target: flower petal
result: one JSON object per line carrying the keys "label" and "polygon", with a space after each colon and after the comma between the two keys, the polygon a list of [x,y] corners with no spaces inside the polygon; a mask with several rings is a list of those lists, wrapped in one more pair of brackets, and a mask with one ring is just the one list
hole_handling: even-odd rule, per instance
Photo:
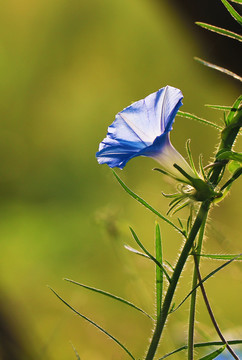
{"label": "flower petal", "polygon": [[175,116],[182,103],[181,101],[183,97],[180,90],[169,86],[167,86],[151,94],[144,99],[136,102],[126,108],[116,115],[114,122],[109,127],[107,137],[101,142],[98,153],[96,154],[99,164],[107,163],[110,167],[118,167],[123,168],[127,162],[132,158],[139,155],[150,156],[162,150],[167,134],[171,131]]}

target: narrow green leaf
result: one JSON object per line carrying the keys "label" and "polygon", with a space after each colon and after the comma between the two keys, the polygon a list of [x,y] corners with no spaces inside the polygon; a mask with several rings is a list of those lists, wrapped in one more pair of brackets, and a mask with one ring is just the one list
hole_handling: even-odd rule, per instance
{"label": "narrow green leaf", "polygon": [[228,165],[228,168],[229,172],[233,174],[236,170],[238,170],[241,166],[240,162],[236,161],[230,161]]}
{"label": "narrow green leaf", "polygon": [[[216,346],[223,345],[223,342],[221,341],[214,341],[210,342],[196,343],[194,345],[195,348],[201,348],[211,346]],[[186,345],[183,346],[177,349],[172,351],[172,352],[166,354],[158,360],[162,360],[166,358],[179,352],[187,349],[189,347]],[[230,345],[235,345],[242,344],[242,340],[231,340],[226,342]]]}
{"label": "narrow green leaf", "polygon": [[79,355],[73,344],[71,342],[71,345],[75,354],[77,360],[81,360]]}
{"label": "narrow green leaf", "polygon": [[171,269],[172,271],[176,270],[174,268],[170,263],[170,261],[169,263],[166,259],[165,261],[167,264]]}
{"label": "narrow green leaf", "polygon": [[132,303],[118,296],[114,295],[110,293],[93,287],[88,286],[70,279],[65,278],[64,280],[65,280],[73,284],[80,286],[84,288],[100,294],[111,298],[123,303],[139,311],[148,317],[153,320],[152,317],[143,310]]}
{"label": "narrow green leaf", "polygon": [[203,156],[201,153],[199,156],[199,168],[200,172],[202,175],[205,181],[207,180],[207,176],[204,170],[203,163]]}
{"label": "narrow green leaf", "polygon": [[227,106],[215,105],[205,104],[205,106],[216,110],[229,111],[231,110],[231,106]]}
{"label": "narrow green leaf", "polygon": [[173,211],[172,215],[174,215],[179,211],[186,207],[190,204],[190,201],[189,200],[183,203]]}
{"label": "narrow green leaf", "polygon": [[62,302],[76,314],[90,323],[97,328],[107,336],[119,345],[133,360],[135,360],[134,356],[130,353],[130,352],[122,343],[109,333],[100,326],[93,321],[77,311],[69,304],[63,299],[51,288],[50,289]]}
{"label": "narrow green leaf", "polygon": [[181,199],[179,198],[175,200],[170,203],[170,207],[168,211],[167,210],[167,215],[170,214],[171,211],[180,203]]}
{"label": "narrow green leaf", "polygon": [[226,151],[222,152],[222,153],[218,155],[217,159],[222,160],[233,160],[237,161],[242,162],[242,153],[240,153],[232,151]]}
{"label": "narrow green leaf", "polygon": [[241,176],[242,172],[242,167],[241,167],[236,170],[235,171],[231,178],[221,187],[221,191],[222,191],[226,188],[231,186],[234,181]]}
{"label": "narrow green leaf", "polygon": [[226,124],[229,125],[232,121],[241,104],[242,100],[242,95],[240,95],[236,100],[233,105],[226,119]]}
{"label": "narrow green leaf", "polygon": [[[157,320],[160,319],[161,311],[162,300],[163,286],[163,269],[162,269],[158,266],[156,266],[156,308]],[[156,235],[155,239],[156,255],[156,260],[161,264],[163,263],[162,248],[161,236],[159,224],[157,222],[156,227]]]}
{"label": "narrow green leaf", "polygon": [[137,201],[143,205],[152,212],[163,220],[169,224],[179,232],[183,235],[185,235],[184,234],[183,230],[179,228],[173,223],[168,219],[161,214],[151,206],[144,200],[136,194],[129,188],[125,185],[125,184],[119,177],[114,170],[112,170],[114,175],[119,183],[128,194]]}
{"label": "narrow green leaf", "polygon": [[230,0],[230,1],[235,3],[242,4],[242,0]]}
{"label": "narrow green leaf", "polygon": [[238,261],[242,260],[242,256],[241,255],[229,254],[200,254],[199,256],[206,258],[220,260],[231,260],[236,258],[236,261]]}
{"label": "narrow green leaf", "polygon": [[200,22],[196,22],[196,24],[204,28],[213,32],[215,32],[219,34],[224,35],[224,36],[232,38],[239,41],[242,41],[242,36],[238,34],[228,30],[215,26],[206,23]]}
{"label": "narrow green leaf", "polygon": [[184,228],[183,224],[180,218],[177,218],[179,223],[182,229],[183,228]]}
{"label": "narrow green leaf", "polygon": [[233,18],[241,25],[242,25],[242,18],[238,12],[229,4],[227,0],[221,0],[224,5],[227,9]]}
{"label": "narrow green leaf", "polygon": [[163,174],[164,175],[165,175],[174,179],[177,181],[181,182],[185,182],[185,183],[189,184],[189,182],[184,181],[184,179],[179,178],[168,172],[163,169],[157,168],[153,168],[153,170],[157,171]]}
{"label": "narrow green leaf", "polygon": [[209,125],[219,130],[223,130],[221,129],[223,128],[218,125],[205,119],[199,117],[195,115],[191,114],[187,112],[184,112],[179,110],[177,113],[177,115],[183,117],[198,121],[203,123],[204,124]]}
{"label": "narrow green leaf", "polygon": [[202,360],[212,360],[214,359],[224,351],[226,347],[226,345],[223,346],[209,354],[199,359]]}
{"label": "narrow green leaf", "polygon": [[181,306],[190,296],[199,286],[211,277],[216,273],[221,270],[228,265],[233,261],[242,256],[242,254],[239,254],[214,270],[208,274],[208,275],[203,278],[201,282],[198,282],[198,283],[187,295],[180,303],[172,312],[174,312],[180,308]]}
{"label": "narrow green leaf", "polygon": [[124,245],[125,248],[131,252],[135,253],[136,254],[144,257],[150,260],[151,260],[149,256],[144,253],[141,252],[135,249],[128,245]]}
{"label": "narrow green leaf", "polygon": [[166,270],[160,262],[152,255],[149,252],[143,245],[139,239],[137,235],[131,227],[130,226],[130,230],[134,239],[138,245],[148,256],[159,268],[161,268],[167,278],[167,279],[170,283],[171,281],[170,277]]}
{"label": "narrow green leaf", "polygon": [[242,82],[242,77],[236,74],[231,71],[224,68],[211,63],[201,59],[197,57],[194,57],[194,59],[203,65],[216,70],[221,72],[238,80],[241,82]]}
{"label": "narrow green leaf", "polygon": [[196,169],[193,159],[191,151],[191,147],[190,146],[191,141],[189,138],[186,143],[186,150],[189,158],[190,164],[195,174],[199,177],[199,176]]}

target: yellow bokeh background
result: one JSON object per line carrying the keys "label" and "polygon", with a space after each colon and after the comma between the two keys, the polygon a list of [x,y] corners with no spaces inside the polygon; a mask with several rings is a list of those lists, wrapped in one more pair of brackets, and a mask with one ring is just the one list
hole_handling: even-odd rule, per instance
{"label": "yellow bokeh background", "polygon": [[[129,225],[133,227],[149,250],[153,252],[155,217],[123,192],[107,166],[98,166],[95,153],[116,113],[131,103],[168,84],[181,89],[184,95],[183,109],[219,123],[224,114],[204,107],[205,103],[231,105],[240,92],[236,81],[205,68],[193,60],[194,56],[207,57],[210,50],[200,46],[190,27],[173,5],[165,2],[158,7],[156,2],[145,0],[41,0],[9,0],[1,4],[0,23],[1,34],[0,41],[0,198],[0,288],[1,294],[0,317],[20,343],[9,343],[17,352],[16,359],[58,360],[75,359],[72,343],[83,360],[126,359],[126,354],[97,330],[75,315],[54,296],[46,285],[50,286],[79,311],[94,320],[123,342],[139,359],[144,355],[152,329],[150,321],[126,306],[63,281],[64,276],[111,292],[130,300],[150,313],[154,313],[154,266],[148,261],[124,250],[124,244],[135,245],[129,232]],[[241,277],[241,265],[234,263],[206,283],[211,303],[222,329],[229,338],[239,337],[242,322],[238,284]],[[242,192],[237,182],[228,198],[211,212],[204,251],[208,253],[239,253],[241,216],[239,200]],[[152,159],[138,158],[129,162],[120,175],[130,187],[163,213],[167,211],[167,200],[162,197],[161,192],[172,192],[175,186],[159,174],[151,171],[155,164]],[[204,156],[204,164],[210,161],[219,139],[216,130],[187,119],[177,118],[171,135],[172,143],[185,156],[185,142],[189,137],[196,165],[201,152]],[[188,302],[172,316],[164,334],[164,340],[159,350],[159,356],[185,343],[187,338]],[[181,237],[160,221],[165,259],[174,264],[182,244]],[[218,340],[199,295],[198,305],[196,341]],[[175,301],[179,303],[191,287],[192,263],[186,267]],[[204,260],[202,266],[204,275],[221,263]],[[184,359],[184,355],[174,355],[174,359]],[[181,215],[185,220],[185,210]]]}

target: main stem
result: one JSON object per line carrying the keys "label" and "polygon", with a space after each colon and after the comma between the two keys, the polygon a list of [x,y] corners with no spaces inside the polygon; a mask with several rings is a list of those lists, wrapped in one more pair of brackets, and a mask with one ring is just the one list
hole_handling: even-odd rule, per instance
{"label": "main stem", "polygon": [[[189,322],[188,337],[188,360],[193,360],[194,346],[194,332],[195,318],[196,298],[197,290],[195,289],[192,293],[191,297],[190,308]],[[200,255],[202,247],[202,244],[205,228],[207,216],[206,215],[200,229],[198,241],[197,245],[196,250],[194,248],[194,252],[197,254],[195,255]],[[192,289],[196,288],[198,277],[198,275],[196,267],[194,266],[193,280],[192,285]],[[197,258],[198,265],[199,267],[200,257]]]}
{"label": "main stem", "polygon": [[160,321],[156,325],[155,329],[145,360],[152,360],[156,352],[161,335],[168,316],[170,307],[178,281],[182,271],[193,245],[198,232],[206,217],[210,206],[210,201],[206,201],[202,203],[202,204],[193,225],[188,238],[184,246],[179,258],[176,266],[173,273],[170,284],[167,291],[162,307]]}

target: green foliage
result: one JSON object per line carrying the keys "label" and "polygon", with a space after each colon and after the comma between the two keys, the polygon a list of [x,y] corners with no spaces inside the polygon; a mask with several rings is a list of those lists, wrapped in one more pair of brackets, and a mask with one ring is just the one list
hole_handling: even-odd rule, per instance
{"label": "green foliage", "polygon": [[227,9],[233,18],[241,25],[242,25],[242,18],[238,12],[231,6],[227,0],[221,0],[224,5]]}
{"label": "green foliage", "polygon": [[125,184],[120,178],[114,170],[113,169],[113,173],[119,183],[122,187],[130,196],[143,205],[152,212],[170,225],[178,231],[183,235],[184,235],[184,232],[168,219],[161,214],[151,206],[144,200],[136,194],[130,189],[125,185]]}
{"label": "green foliage", "polygon": [[97,328],[102,332],[108,337],[121,347],[129,356],[131,358],[134,360],[136,359],[134,357],[130,352],[122,343],[96,323],[82,314],[76,310],[62,298],[51,288],[50,289],[64,304],[76,314],[85,320],[90,323]]}
{"label": "green foliage", "polygon": [[71,344],[74,352],[77,360],[81,360],[79,355],[73,344]]}
{"label": "green foliage", "polygon": [[241,77],[238,75],[229,70],[219,66],[211,63],[200,58],[196,57],[194,57],[195,60],[203,65],[204,65],[208,67],[223,73],[234,78],[239,81],[242,82],[242,77]]}
{"label": "green foliage", "polygon": [[239,178],[241,176],[242,172],[242,167],[238,167],[240,168],[237,168],[230,179],[221,187],[221,191],[222,191],[227,188],[231,186],[233,182]]}
{"label": "green foliage", "polygon": [[64,280],[65,280],[73,284],[80,286],[84,288],[100,294],[111,298],[129,306],[137,310],[151,319],[153,318],[143,310],[132,303],[131,302],[120,297],[112,294],[103,290],[102,290],[92,287],[85,285],[70,279],[65,278]]}
{"label": "green foliage", "polygon": [[235,260],[237,261],[242,260],[242,256],[241,254],[237,255],[225,254],[201,254],[198,256],[210,259],[223,260]]}
{"label": "green foliage", "polygon": [[[213,346],[218,346],[223,344],[223,342],[221,341],[212,341],[208,342],[196,343],[194,345],[194,348],[201,348]],[[183,346],[177,349],[172,351],[172,352],[166,354],[160,358],[159,359],[159,360],[163,360],[179,352],[187,349],[189,347],[186,345]],[[242,340],[229,340],[228,343],[230,345],[235,345],[242,344]]]}
{"label": "green foliage", "polygon": [[223,346],[209,354],[199,359],[202,360],[212,360],[214,359],[224,351],[226,347],[226,345]]}
{"label": "green foliage", "polygon": [[231,106],[227,106],[215,105],[205,104],[205,106],[216,110],[229,111],[231,110]]}
{"label": "green foliage", "polygon": [[211,126],[217,129],[218,130],[223,130],[221,129],[223,128],[218,125],[205,119],[199,117],[195,115],[191,114],[187,112],[184,112],[179,110],[177,114],[179,116],[194,120],[195,120],[204,124],[207,125]]}
{"label": "green foliage", "polygon": [[196,24],[206,29],[231,38],[240,41],[242,41],[242,36],[233,32],[219,27],[204,23],[200,22],[196,22]]}
{"label": "green foliage", "polygon": [[236,100],[230,110],[228,115],[226,119],[226,124],[229,125],[231,124],[233,120],[236,115],[236,114],[239,109],[242,102],[242,95],[240,95]]}
{"label": "green foliage", "polygon": [[241,254],[234,256],[235,257],[229,259],[229,261],[228,261],[211,272],[200,281],[202,282],[198,282],[198,283],[185,297],[179,304],[172,312],[174,312],[180,308],[183,304],[191,295],[198,287],[210,278],[216,274],[216,273],[224,268],[232,262],[236,260],[241,258],[242,254]]}
{"label": "green foliage", "polygon": [[[156,265],[156,307],[157,321],[159,321],[161,313],[162,302],[163,286],[163,269],[160,267]],[[156,225],[155,248],[156,248],[156,260],[161,264],[163,264],[162,245],[160,229],[158,222]]]}
{"label": "green foliage", "polygon": [[230,163],[229,161],[228,167],[228,171],[229,169],[230,173],[233,173],[241,167],[241,166],[240,162],[236,161],[231,161]]}
{"label": "green foliage", "polygon": [[[169,282],[171,281],[169,275],[165,269],[162,263],[161,263],[152,255],[150,253],[143,245],[134,231],[130,226],[130,230],[134,239],[138,245],[146,254],[164,273],[166,277]],[[159,256],[160,258],[160,253]]]}
{"label": "green foliage", "polygon": [[219,160],[233,160],[237,161],[241,163],[242,161],[242,153],[240,153],[232,151],[225,151],[221,153],[218,157]]}

